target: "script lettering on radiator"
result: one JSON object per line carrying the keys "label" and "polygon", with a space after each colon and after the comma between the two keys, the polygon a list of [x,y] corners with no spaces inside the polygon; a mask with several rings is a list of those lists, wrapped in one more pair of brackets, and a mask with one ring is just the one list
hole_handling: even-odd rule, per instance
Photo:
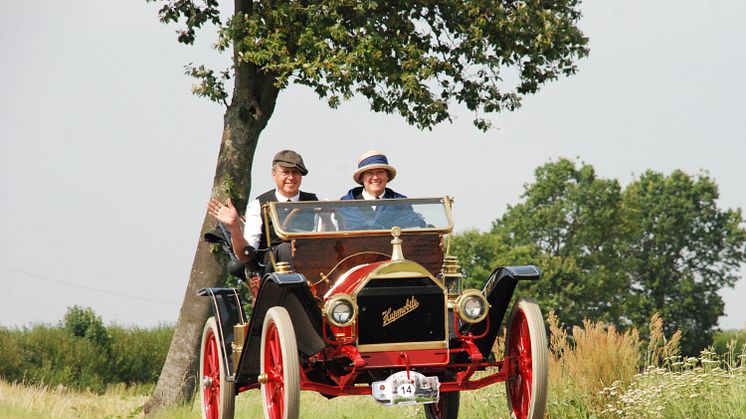
{"label": "script lettering on radiator", "polygon": [[389,308],[382,312],[383,323],[383,327],[384,327],[396,321],[402,317],[410,313],[419,307],[420,303],[413,295],[412,297],[408,298],[403,306],[395,310],[391,308]]}

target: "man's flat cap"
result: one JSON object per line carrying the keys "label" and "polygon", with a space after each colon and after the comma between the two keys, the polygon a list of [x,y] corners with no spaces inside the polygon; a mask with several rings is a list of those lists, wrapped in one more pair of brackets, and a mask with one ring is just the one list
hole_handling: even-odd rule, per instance
{"label": "man's flat cap", "polygon": [[299,154],[294,151],[290,150],[282,150],[275,155],[272,164],[276,164],[283,167],[290,168],[294,168],[298,169],[300,173],[304,176],[308,174],[308,171],[305,166],[302,158]]}

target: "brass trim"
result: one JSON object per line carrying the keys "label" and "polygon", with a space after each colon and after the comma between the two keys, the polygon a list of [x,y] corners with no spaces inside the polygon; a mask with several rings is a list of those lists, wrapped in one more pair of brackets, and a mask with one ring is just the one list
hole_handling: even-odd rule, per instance
{"label": "brass trim", "polygon": [[407,315],[413,312],[419,308],[421,304],[414,294],[409,298],[408,298],[403,306],[397,308],[391,307],[387,308],[382,314],[382,327],[384,328],[391,324],[392,324],[403,318]]}
{"label": "brass trim", "polygon": [[448,292],[443,285],[426,269],[416,262],[408,260],[402,260],[400,261],[393,261],[385,262],[380,265],[367,274],[366,278],[358,284],[353,292],[354,296],[361,292],[368,282],[375,279],[406,278],[426,277],[430,279],[444,291],[444,298]]}
{"label": "brass trim", "polygon": [[[355,300],[350,296],[346,294],[337,294],[328,300],[324,305],[323,313],[327,320],[327,322],[337,327],[346,327],[351,325],[356,320],[358,311],[358,307]],[[341,300],[346,301],[350,303],[352,307],[352,315],[349,321],[344,323],[340,323],[336,322],[331,314],[330,310],[332,309],[334,304]]]}
{"label": "brass trim", "polygon": [[[353,291],[355,298],[365,287],[370,281],[378,279],[405,278],[418,278],[427,277],[442,290],[444,300],[442,317],[445,337],[444,344],[446,348],[449,337],[449,325],[450,317],[448,314],[448,298],[447,291],[442,283],[435,278],[430,272],[421,265],[413,261],[407,260],[385,262],[380,265],[367,274],[365,278],[361,281]],[[418,342],[414,343],[410,342],[405,345],[425,344],[428,342]],[[361,345],[367,347],[371,345]],[[422,349],[432,349],[428,347]],[[440,349],[441,347],[435,348]]]}
{"label": "brass trim", "polygon": [[395,343],[367,344],[362,345],[358,345],[358,352],[382,352],[389,351],[412,350],[437,349],[447,349],[448,347],[447,341],[442,341],[409,342]]}
{"label": "brass trim", "polygon": [[269,223],[264,221],[272,218],[273,225],[276,225],[278,221],[276,216],[272,216],[276,213],[276,211],[270,210],[270,206],[265,203],[262,207],[265,216],[263,222],[265,229],[265,235],[267,246],[268,247],[267,252],[269,252],[271,262],[273,267],[273,271],[276,271],[276,262],[272,248],[270,237]]}
{"label": "brass trim", "polygon": [[275,272],[278,274],[285,274],[293,272],[289,263],[290,262],[280,261],[282,262],[277,262],[275,265]]}
{"label": "brass trim", "polygon": [[[455,308],[460,319],[468,323],[473,324],[481,322],[487,315],[489,311],[490,307],[489,303],[482,293],[482,292],[475,289],[468,289],[463,291],[460,296],[456,299],[455,304]],[[484,302],[485,310],[479,318],[473,320],[465,316],[463,312],[463,308],[462,304],[466,298],[472,296],[477,296]]]}
{"label": "brass trim", "polygon": [[[276,228],[276,232],[279,238],[286,241],[293,239],[308,239],[312,238],[323,239],[335,238],[356,237],[384,236],[391,237],[390,230],[370,230],[348,231],[333,231],[317,232],[289,233],[282,231],[278,231]],[[414,235],[432,233],[447,234],[451,231],[442,231],[445,229],[429,228],[425,228],[414,231],[403,231],[401,237],[405,237],[409,235]]]}
{"label": "brass trim", "polygon": [[[276,204],[287,204],[283,202],[269,202],[265,204],[269,209],[269,217],[273,223],[274,229],[278,237],[287,241],[292,239],[309,238],[324,238],[358,236],[391,236],[391,229],[371,230],[347,231],[292,232],[288,232],[282,229],[276,209]],[[409,234],[436,233],[447,234],[453,231],[454,225],[452,210],[453,199],[448,196],[442,197],[410,198],[388,199],[382,199],[381,202],[390,201],[415,201],[438,200],[442,200],[448,224],[446,227],[438,228],[428,228],[402,231],[402,236]],[[318,201],[300,201],[292,204],[297,207],[318,205]],[[348,202],[350,201],[324,201],[325,204],[336,202]]]}
{"label": "brass trim", "polygon": [[245,341],[245,337],[248,329],[248,323],[244,323],[240,324],[233,324],[233,333],[234,341],[231,343],[234,374],[237,370],[238,364],[242,353]]}
{"label": "brass trim", "polygon": [[325,274],[322,272],[320,275],[322,279],[314,283],[314,285],[317,284],[323,280],[328,283],[329,281],[328,277],[343,263],[348,260],[352,258],[360,255],[369,254],[379,255],[390,259],[390,255],[381,252],[373,251],[361,251],[347,256],[338,262],[330,271]]}

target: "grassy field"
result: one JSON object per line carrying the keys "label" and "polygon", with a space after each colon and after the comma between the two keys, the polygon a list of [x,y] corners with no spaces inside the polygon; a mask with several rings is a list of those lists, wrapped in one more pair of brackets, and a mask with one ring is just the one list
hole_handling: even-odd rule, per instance
{"label": "grassy field", "polygon": [[[62,388],[29,387],[0,381],[0,418],[135,418],[143,416],[141,407],[148,397],[141,391],[113,388],[101,395],[70,390]],[[388,419],[425,417],[420,406],[413,406],[390,408],[380,405],[370,397],[359,396],[338,398],[330,400],[311,392],[303,392],[301,399],[301,418],[317,419],[322,418]],[[461,416],[465,418],[508,418],[504,390],[504,386],[499,385],[492,388],[463,394]],[[239,395],[236,400],[236,418],[258,418],[263,416],[259,390],[253,390]],[[156,417],[160,419],[189,419],[201,417],[196,403],[191,406],[185,406],[166,411]]]}
{"label": "grassy field", "polygon": [[[668,338],[662,335],[662,319],[655,317],[650,322],[650,342],[642,342],[636,330],[621,333],[601,323],[585,322],[582,327],[575,327],[569,335],[558,325],[555,317],[550,313],[550,387],[547,412],[549,418],[746,418],[746,346],[737,347],[735,339],[721,356],[707,349],[699,357],[684,358],[679,355],[677,334]],[[0,381],[0,418],[142,418],[142,408],[151,386],[110,386],[103,395],[58,387],[27,386]],[[424,418],[421,406],[389,408],[379,405],[370,397],[344,397],[328,400],[315,393],[303,392],[301,400],[301,418]],[[462,393],[460,417],[471,419],[508,417],[504,385],[497,384],[482,390]],[[238,395],[236,402],[236,418],[263,417],[259,390],[254,390]],[[198,404],[165,410],[157,417],[167,419],[200,418]]]}

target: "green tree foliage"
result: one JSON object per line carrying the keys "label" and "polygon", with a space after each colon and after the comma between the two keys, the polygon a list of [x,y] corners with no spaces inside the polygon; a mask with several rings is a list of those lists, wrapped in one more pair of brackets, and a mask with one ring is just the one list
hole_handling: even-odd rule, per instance
{"label": "green tree foliage", "polygon": [[68,308],[63,320],[64,328],[74,336],[86,338],[98,345],[108,348],[110,343],[110,337],[102,320],[91,308],[85,308],[75,305]]}
{"label": "green tree foliage", "polygon": [[[109,326],[106,340],[91,338],[102,334],[85,334],[89,330],[102,330],[103,325],[93,311],[75,306],[69,309],[64,321],[55,326],[41,324],[21,329],[11,329],[0,327],[0,378],[10,382],[23,382],[27,384],[56,386],[61,384],[67,387],[103,392],[109,384],[122,383],[129,385],[140,384],[154,384],[166,355],[173,332],[173,327],[161,326],[150,329],[134,328],[123,328],[115,325]],[[70,325],[86,325],[95,324],[94,328],[78,327],[72,334]]]}
{"label": "green tree foliage", "polygon": [[111,338],[111,354],[109,361],[108,370],[111,374],[108,381],[129,384],[136,384],[155,383],[157,380],[168,351],[169,343],[173,334],[173,326],[161,325],[151,328],[109,326]]}
{"label": "green tree foliage", "polygon": [[622,327],[634,325],[643,330],[652,314],[658,312],[666,319],[667,335],[679,328],[683,333],[682,350],[692,355],[711,343],[718,317],[723,314],[723,302],[716,292],[735,283],[738,268],[746,259],[746,230],[740,226],[742,219],[740,210],[724,210],[717,207],[718,192],[716,183],[706,175],[691,176],[677,170],[668,176],[648,171],[622,190],[618,181],[598,178],[592,166],[561,159],[536,168],[534,182],[526,185],[522,202],[509,208],[488,233],[468,231],[454,238],[454,250],[468,277],[483,282],[495,266],[530,263],[540,266],[545,273],[541,281],[522,285],[524,290],[538,300],[544,310],[555,310],[561,321],[570,326],[581,324],[583,319],[600,320]]}
{"label": "green tree foliage", "polygon": [[740,209],[721,210],[716,204],[719,194],[717,184],[706,175],[691,176],[678,170],[669,175],[648,171],[625,189],[623,202],[627,216],[625,220],[630,229],[629,247],[625,260],[632,287],[632,294],[628,306],[628,316],[637,324],[648,314],[657,310],[666,321],[666,334],[680,328],[682,335],[683,350],[693,353],[711,343],[718,318],[723,315],[724,304],[717,292],[725,286],[732,287],[738,278],[737,273],[739,266],[746,261],[746,231],[740,225],[743,221]]}
{"label": "green tree foliage", "polygon": [[[181,24],[177,41],[191,45],[201,27],[214,24],[218,31],[217,50],[233,50],[232,68],[215,70],[189,64],[186,72],[201,81],[192,92],[227,106],[222,141],[212,189],[217,198],[224,200],[230,195],[237,208],[245,209],[250,191],[253,158],[260,135],[272,116],[278,95],[290,82],[310,87],[333,108],[356,95],[366,97],[373,111],[399,114],[410,124],[425,130],[451,118],[454,103],[474,113],[474,126],[485,130],[491,125],[484,115],[517,109],[523,96],[534,93],[547,82],[577,72],[575,62],[588,54],[587,40],[577,26],[580,17],[579,0],[419,1],[370,1],[330,0],[321,2],[233,0],[234,12],[226,19],[222,19],[218,0],[147,0],[163,4],[158,13],[162,22]],[[226,275],[223,267],[201,243],[197,248],[172,345],[157,386],[144,412],[189,400],[195,392],[201,325],[209,315],[209,305],[190,290],[219,286]],[[201,232],[209,230],[215,223],[205,214]],[[234,83],[230,100],[224,84],[229,79]]]}
{"label": "green tree foliage", "polygon": [[[208,22],[219,27],[218,50],[233,48],[236,63],[248,64],[271,76],[275,85],[281,88],[291,81],[311,88],[333,108],[357,94],[367,97],[373,111],[401,114],[411,125],[427,128],[451,118],[450,101],[462,104],[475,113],[474,125],[485,130],[489,124],[482,114],[516,109],[523,95],[535,93],[544,82],[577,72],[575,61],[587,54],[587,40],[576,26],[580,16],[579,1],[567,0],[549,2],[533,0],[515,2],[502,0],[476,2],[444,1],[363,1],[335,0],[320,2],[236,2],[242,13],[236,13],[225,22],[221,22],[218,1],[208,0],[204,3],[191,1],[166,2],[160,11],[162,22],[182,22],[185,26],[179,33],[179,42],[190,44],[195,41],[196,29]],[[223,103],[227,97],[223,84],[230,76],[230,70],[221,72],[190,66],[187,73],[201,80],[194,93]]]}
{"label": "green tree foliage", "polygon": [[[621,306],[628,282],[621,268],[621,248],[624,241],[624,230],[621,224],[621,191],[617,181],[598,178],[590,165],[576,166],[572,161],[562,159],[535,169],[535,182],[527,185],[523,194],[524,202],[509,208],[502,218],[494,222],[492,232],[503,239],[509,248],[528,247],[534,263],[540,265],[544,272],[544,280],[531,284],[531,290],[548,309],[554,309],[560,319],[570,325],[579,325],[586,318],[619,324],[622,315]],[[525,258],[517,262],[528,262]]]}

